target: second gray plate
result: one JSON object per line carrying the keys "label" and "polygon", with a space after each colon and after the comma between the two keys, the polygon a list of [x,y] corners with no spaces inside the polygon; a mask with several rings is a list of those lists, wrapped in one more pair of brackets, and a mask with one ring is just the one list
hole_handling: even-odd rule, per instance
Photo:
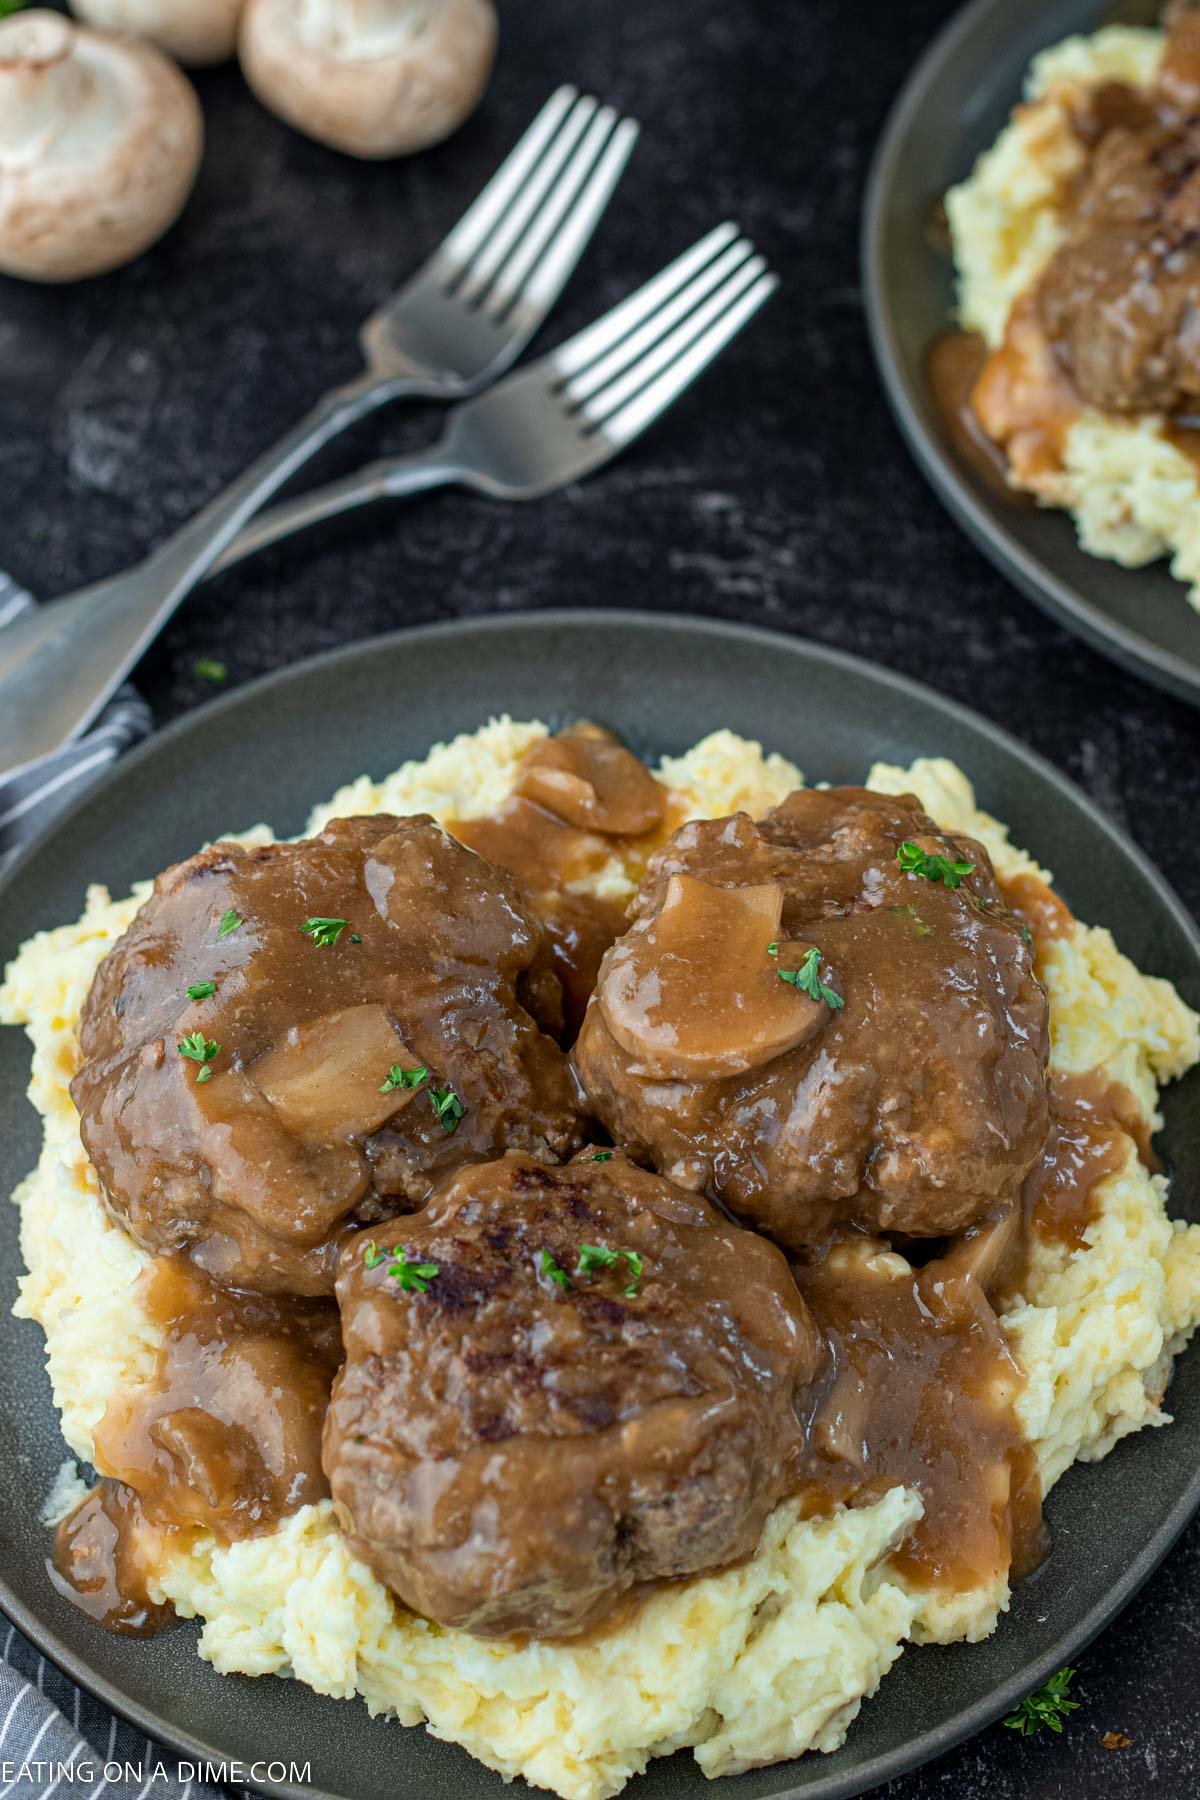
{"label": "second gray plate", "polygon": [[968,174],[977,155],[994,140],[1021,94],[1025,73],[1035,53],[1075,32],[1089,32],[1110,23],[1154,24],[1160,9],[1155,0],[975,0],[943,31],[920,61],[897,101],[878,148],[867,191],[862,248],[867,313],[875,354],[894,413],[924,473],[958,522],[1004,574],[1041,606],[1097,650],[1172,693],[1200,705],[1200,615],[1189,605],[1185,585],[1171,578],[1165,561],[1135,571],[1089,556],[1079,548],[1070,517],[1011,500],[957,454],[938,415],[925,372],[930,345],[951,326],[954,298],[950,260],[931,243],[929,221],[945,190]]}
{"label": "second gray plate", "polygon": [[[794,639],[700,620],[617,612],[512,617],[401,633],[315,660],[227,696],[150,740],[23,859],[0,885],[0,964],[35,930],[76,917],[88,882],[106,882],[116,894],[224,832],[265,820],[285,835],[302,829],[312,804],[365,770],[378,775],[500,712],[559,724],[586,715],[614,726],[643,754],[677,753],[722,724],[793,757],[811,781],[860,782],[872,761],[947,754],[972,775],[982,803],[1057,872],[1065,895],[1084,919],[1107,926],[1142,968],[1171,978],[1193,1005],[1200,1004],[1200,936],[1163,879],[1080,792],[1056,771],[983,720],[893,674]],[[0,1204],[0,1607],[68,1674],[160,1740],[217,1763],[279,1756],[312,1766],[308,1788],[261,1784],[268,1792],[388,1800],[402,1793],[442,1800],[502,1800],[501,1778],[424,1732],[370,1720],[363,1703],[327,1700],[292,1682],[219,1676],[196,1658],[194,1626],[145,1642],[107,1636],[58,1596],[45,1575],[48,1536],[37,1516],[64,1451],[43,1367],[41,1331],[10,1316],[20,1264],[15,1208]],[[1200,1354],[1182,1357],[1170,1392],[1174,1426],[1124,1441],[1103,1464],[1071,1471],[1048,1501],[1054,1552],[986,1643],[906,1652],[836,1752],[710,1784],[687,1753],[657,1763],[629,1789],[631,1800],[762,1800],[772,1795],[841,1800],[915,1767],[1006,1712],[1112,1618],[1166,1552],[1200,1500]],[[23,1033],[0,1030],[0,1196],[8,1195],[39,1153],[39,1124],[25,1096],[30,1055]],[[1195,1217],[1200,1186],[1200,1078],[1167,1091],[1162,1146],[1174,1170],[1174,1209]]]}

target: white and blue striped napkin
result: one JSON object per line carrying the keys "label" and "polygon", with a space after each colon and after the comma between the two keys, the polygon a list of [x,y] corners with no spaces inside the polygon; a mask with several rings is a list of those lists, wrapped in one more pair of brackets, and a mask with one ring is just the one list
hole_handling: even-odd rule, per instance
{"label": "white and blue striped napkin", "polygon": [[[149,733],[153,723],[149,708],[133,688],[121,688],[89,734],[6,777],[0,775],[0,871],[19,849],[46,828],[50,822],[105,772],[125,750]],[[0,571],[0,630],[36,602],[9,577]]]}
{"label": "white and blue striped napkin", "polygon": [[200,1776],[199,1769],[119,1718],[100,1702],[78,1688],[8,1623],[0,1620],[0,1792],[10,1800],[129,1800],[254,1800],[249,1789],[216,1786]]}

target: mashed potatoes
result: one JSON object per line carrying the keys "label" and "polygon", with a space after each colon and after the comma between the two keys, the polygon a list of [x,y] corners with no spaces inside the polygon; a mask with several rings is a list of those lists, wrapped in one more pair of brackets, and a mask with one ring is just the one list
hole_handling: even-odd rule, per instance
{"label": "mashed potatoes", "polygon": [[[777,1508],[749,1565],[662,1590],[613,1630],[578,1645],[482,1641],[407,1614],[346,1547],[328,1503],[305,1508],[269,1535],[223,1547],[204,1536],[161,1568],[161,1590],[183,1614],[202,1618],[200,1652],[221,1672],[289,1674],[337,1698],[362,1694],[370,1709],[461,1744],[489,1766],[577,1800],[603,1800],[656,1757],[688,1746],[711,1777],[837,1745],[907,1641],[984,1637],[1009,1601],[1005,1583],[968,1595],[909,1590],[887,1559],[922,1512],[918,1494],[897,1486],[872,1504],[802,1521],[791,1503]],[[40,1165],[18,1191],[26,1265],[17,1312],[40,1323],[65,1438],[77,1457],[90,1458],[93,1430],[112,1396],[149,1375],[159,1339],[130,1291],[147,1259],[108,1219],[81,1147],[67,1085],[76,1065],[75,1024],[98,961],[126,927],[148,889],[120,901],[92,888],[82,920],[38,935],[23,948],[0,991],[0,1019],[26,1025],[35,1046],[31,1095],[46,1123]],[[1200,1320],[1200,1229],[1168,1221],[1166,1181],[1144,1171],[1131,1140],[1125,1166],[1105,1182],[1099,1215],[1075,1254],[1042,1246],[1004,1324],[1029,1377],[1020,1410],[1049,1487],[1074,1460],[1100,1457],[1123,1434],[1168,1419],[1160,1407],[1172,1356]],[[1154,1119],[1159,1088],[1200,1057],[1197,1020],[1166,982],[1140,975],[1104,932],[1079,925],[1046,954],[1055,1069],[1105,1068]],[[353,812],[426,810],[444,819],[488,812],[510,791],[520,755],[546,728],[502,719],[375,784],[364,776],[315,812],[312,824]],[[725,731],[657,771],[689,816],[765,811],[801,781],[796,768]],[[977,810],[968,780],[947,761],[919,761],[911,770],[877,766],[869,783],[884,792],[914,791],[941,825],[982,838],[1002,875],[1035,869],[998,822]],[[613,897],[629,893],[629,875],[615,864],[596,879]],[[53,1497],[60,1515],[82,1490],[67,1479]]]}
{"label": "mashed potatoes", "polygon": [[[1145,90],[1153,84],[1163,52],[1162,32],[1112,25],[1089,37],[1073,37],[1037,56],[1027,78],[1026,99],[992,148],[979,158],[969,179],[948,193],[946,203],[957,271],[959,320],[964,329],[979,332],[993,349],[1001,343],[1015,302],[1031,289],[1064,238],[1064,200],[1071,178],[1083,168],[1086,154],[1070,122],[1081,91],[1110,80]],[[1200,609],[1200,467],[1168,438],[1162,416],[1121,417],[1086,407],[1064,434],[1061,468],[1042,469],[1023,483],[1045,503],[1072,512],[1083,549],[1097,556],[1136,568],[1169,554],[1173,575],[1189,584],[1192,603]]]}

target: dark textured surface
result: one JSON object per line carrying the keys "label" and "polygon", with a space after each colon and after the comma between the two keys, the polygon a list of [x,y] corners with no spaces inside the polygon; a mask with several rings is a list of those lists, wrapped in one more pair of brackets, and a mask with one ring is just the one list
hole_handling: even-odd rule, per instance
{"label": "dark textured surface", "polygon": [[[1004,724],[1073,775],[1169,873],[1193,912],[1200,901],[1200,855],[1193,822],[1200,717],[1103,663],[1018,598],[959,535],[911,465],[880,396],[864,338],[856,256],[857,214],[870,148],[907,66],[949,10],[944,0],[727,4],[714,0],[575,0],[567,7],[506,0],[503,60],[482,114],[449,146],[404,166],[360,167],[298,139],[258,111],[231,69],[202,79],[212,145],[186,218],[157,251],[117,277],[62,292],[0,284],[0,564],[44,596],[108,572],[136,556],[243,465],[325,385],[353,371],[352,327],[435,243],[553,85],[568,76],[639,114],[649,130],[550,334],[571,330],[723,215],[737,216],[783,273],[784,289],[723,363],[626,461],[579,490],[521,511],[450,493],[387,510],[282,549],[197,594],[143,664],[138,679],[164,721],[210,693],[191,673],[196,656],[221,657],[236,683],[317,650],[408,622],[503,609],[621,603],[711,613],[785,627],[905,670]],[[899,1797],[1187,1796],[1200,1786],[1195,1680],[1200,1529],[1195,1527],[1132,1607],[1080,1664],[1078,1711],[1063,1738],[1023,1742],[999,1728],[887,1792]],[[429,423],[416,415],[376,422],[324,457],[322,471],[422,438]],[[1100,1735],[1125,1730],[1132,1747],[1105,1753]]]}

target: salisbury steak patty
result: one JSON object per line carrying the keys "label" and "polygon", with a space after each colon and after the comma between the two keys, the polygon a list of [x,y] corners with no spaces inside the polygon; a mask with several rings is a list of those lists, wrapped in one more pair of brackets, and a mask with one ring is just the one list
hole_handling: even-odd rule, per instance
{"label": "salisbury steak patty", "polygon": [[570,1635],[587,1628],[633,1583],[701,1572],[753,1553],[766,1515],[780,1497],[800,1442],[795,1403],[818,1367],[818,1340],[781,1254],[764,1240],[729,1224],[705,1204],[610,1152],[588,1151],[567,1167],[547,1168],[520,1154],[454,1174],[421,1212],[375,1240],[362,1233],[344,1249],[338,1282],[346,1355],[326,1423],[323,1459],[340,1517],[355,1549],[406,1604],[440,1622],[484,1634]]}
{"label": "salisbury steak patty", "polygon": [[655,856],[631,909],[633,925],[608,953],[573,1057],[591,1106],[617,1140],[679,1183],[717,1198],[789,1248],[817,1244],[838,1223],[926,1236],[958,1231],[992,1209],[1013,1202],[1047,1135],[1047,1001],[1033,973],[1033,950],[1004,906],[982,846],[942,834],[914,800],[848,788],[795,793],[757,825],[747,815],[686,825]]}
{"label": "salisbury steak patty", "polygon": [[1200,17],[1195,6],[1178,4],[1166,10],[1167,39],[1154,90],[1145,93],[1107,82],[1090,91],[1075,124],[1091,148],[1087,168],[1071,192],[1065,240],[1051,259],[1036,290],[1038,311],[1054,350],[1085,401],[1117,412],[1193,408],[1200,396]]}
{"label": "salisbury steak patty", "polygon": [[459,845],[429,819],[377,817],[336,820],[312,840],[258,847],[218,844],[160,876],[152,897],[99,968],[80,1021],[83,1065],[72,1084],[84,1141],[114,1215],[147,1249],[183,1252],[214,1278],[229,1285],[307,1294],[332,1291],[338,1245],[351,1220],[367,1222],[418,1206],[444,1170],[516,1146],[548,1158],[570,1153],[578,1141],[573,1090],[564,1057],[548,1033],[561,1025],[560,992],[542,927],[523,904],[511,879]]}

